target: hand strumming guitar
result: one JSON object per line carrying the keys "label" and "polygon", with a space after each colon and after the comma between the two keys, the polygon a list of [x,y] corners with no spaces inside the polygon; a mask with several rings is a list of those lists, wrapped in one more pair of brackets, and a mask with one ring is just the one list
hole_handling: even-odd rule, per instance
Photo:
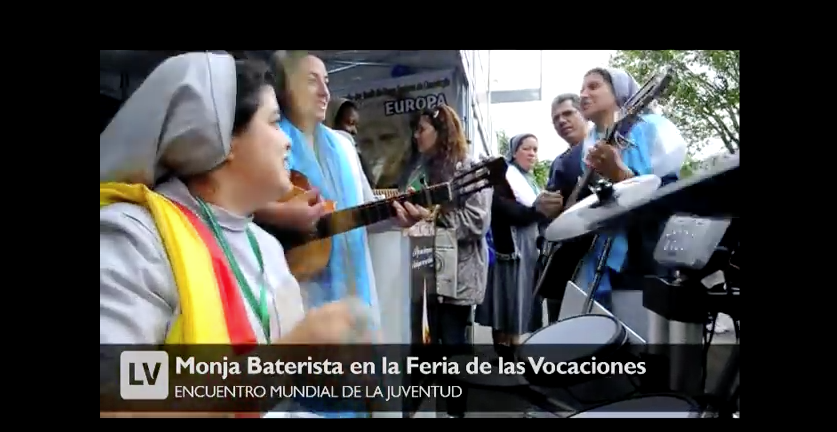
{"label": "hand strumming guitar", "polygon": [[585,160],[586,165],[591,168],[614,183],[626,180],[627,179],[633,177],[633,173],[622,160],[619,149],[600,141],[590,150]]}
{"label": "hand strumming guitar", "polygon": [[256,217],[259,221],[285,228],[296,229],[302,231],[309,231],[314,229],[315,224],[326,212],[325,206],[322,198],[316,188],[301,194],[286,202],[274,202],[269,204],[263,209],[256,212]]}

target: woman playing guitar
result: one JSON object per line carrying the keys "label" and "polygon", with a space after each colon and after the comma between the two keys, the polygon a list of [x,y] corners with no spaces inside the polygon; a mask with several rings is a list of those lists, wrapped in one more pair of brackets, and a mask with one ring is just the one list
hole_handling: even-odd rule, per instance
{"label": "woman playing guitar", "polygon": [[[313,230],[317,221],[329,210],[339,210],[359,205],[375,199],[364,175],[354,146],[348,139],[322,124],[331,95],[328,88],[328,73],[322,60],[304,52],[277,53],[275,60],[276,94],[283,117],[276,126],[286,134],[290,140],[288,167],[305,178],[307,193],[294,200],[274,203],[262,209],[256,216],[263,227],[281,241],[284,234],[279,228],[289,228],[293,231]],[[327,265],[315,277],[299,281],[306,310],[315,308],[343,299],[355,297],[370,308],[373,322],[380,323],[380,311],[378,307],[374,273],[370,256],[366,228],[358,228],[333,237],[326,255]],[[409,227],[429,214],[428,210],[407,204],[403,206],[396,202],[393,204],[395,216],[392,220],[402,227]],[[354,417],[366,415],[360,412],[338,412],[329,410],[329,400],[313,401],[307,407],[325,417]]]}
{"label": "woman playing guitar", "polygon": [[[582,114],[595,125],[582,144],[582,168],[584,172],[593,169],[600,175],[615,183],[640,175],[653,174],[662,178],[664,184],[676,181],[686,155],[686,143],[675,125],[663,116],[649,112],[642,115],[642,120],[632,128],[625,138],[632,144],[622,149],[601,142],[607,128],[615,124],[620,108],[640,89],[635,80],[624,70],[605,68],[596,68],[585,74],[580,95]],[[612,289],[636,287],[626,276],[648,272],[649,265],[643,262],[650,253],[642,254],[647,242],[656,242],[657,236],[645,231],[659,229],[654,222],[627,233],[622,233],[615,236],[606,262],[607,266],[594,299],[608,309],[612,309],[611,296]],[[587,287],[593,279],[597,262],[603,252],[606,236],[600,235],[592,249],[584,258],[576,278],[577,286]],[[630,236],[632,249],[639,251],[628,259],[628,240]]]}

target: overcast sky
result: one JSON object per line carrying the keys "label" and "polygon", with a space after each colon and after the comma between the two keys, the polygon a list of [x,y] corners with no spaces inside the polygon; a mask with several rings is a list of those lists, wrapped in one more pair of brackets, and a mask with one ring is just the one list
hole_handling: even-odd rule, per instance
{"label": "overcast sky", "polygon": [[[562,93],[572,92],[578,94],[584,73],[595,67],[607,66],[610,57],[616,50],[544,50],[542,67],[543,77],[543,100],[531,102],[490,105],[491,115],[494,132],[503,130],[510,136],[525,132],[534,134],[538,137],[540,145],[539,154],[540,159],[549,160],[559,155],[567,148],[567,144],[554,131],[551,120],[550,105],[553,98]],[[540,62],[540,52],[536,50],[492,50],[490,60],[491,90],[509,90],[539,87],[540,78],[538,67]],[[718,140],[701,152],[701,157],[722,151],[724,146]],[[644,78],[634,77],[640,81]]]}

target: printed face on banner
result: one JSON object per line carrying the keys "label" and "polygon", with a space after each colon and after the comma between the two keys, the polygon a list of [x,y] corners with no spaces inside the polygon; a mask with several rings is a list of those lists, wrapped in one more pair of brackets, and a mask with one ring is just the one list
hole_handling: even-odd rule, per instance
{"label": "printed face on banner", "polygon": [[395,187],[403,170],[411,168],[406,166],[416,155],[417,151],[412,143],[412,132],[410,122],[416,112],[448,104],[454,100],[455,93],[451,72],[432,73],[413,75],[370,83],[367,87],[362,87],[338,93],[355,102],[358,107],[361,120],[357,128],[356,142],[360,152],[369,166],[374,188],[384,188]]}

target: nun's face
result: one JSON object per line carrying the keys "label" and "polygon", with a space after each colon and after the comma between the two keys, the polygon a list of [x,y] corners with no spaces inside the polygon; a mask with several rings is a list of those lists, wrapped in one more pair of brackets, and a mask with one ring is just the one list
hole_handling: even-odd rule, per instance
{"label": "nun's face", "polygon": [[328,78],[325,65],[319,58],[309,55],[301,60],[289,77],[289,84],[288,88],[290,99],[293,109],[303,117],[321,122],[325,120],[327,107],[330,99],[330,94],[328,88]]}
{"label": "nun's face", "polygon": [[288,193],[292,187],[286,167],[286,160],[290,146],[290,140],[278,125],[280,119],[279,110],[275,93],[272,87],[265,86],[260,93],[261,102],[259,107],[251,119],[244,131],[233,137],[231,152],[229,159],[230,163],[237,167],[236,171],[253,185],[253,190],[264,190],[267,200],[277,200]]}
{"label": "nun's face", "polygon": [[523,170],[528,171],[532,169],[537,161],[538,143],[537,139],[534,137],[527,137],[522,142],[513,156],[516,162]]}
{"label": "nun's face", "polygon": [[610,86],[601,74],[594,72],[587,74],[584,78],[582,88],[580,93],[582,113],[586,118],[593,120],[601,114],[615,111],[617,107],[614,95]]}

